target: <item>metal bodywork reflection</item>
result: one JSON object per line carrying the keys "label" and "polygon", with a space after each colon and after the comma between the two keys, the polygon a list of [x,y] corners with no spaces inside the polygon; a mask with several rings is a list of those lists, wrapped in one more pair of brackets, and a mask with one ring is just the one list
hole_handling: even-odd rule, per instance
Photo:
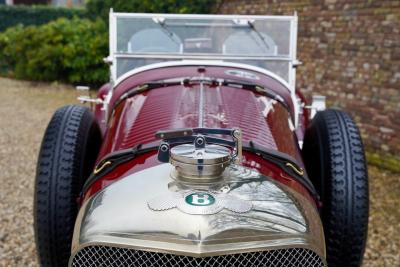
{"label": "metal bodywork reflection", "polygon": [[[308,200],[298,193],[251,169],[239,166],[232,166],[227,169],[221,182],[207,186],[201,185],[183,184],[171,177],[173,167],[169,164],[162,164],[131,175],[107,187],[95,195],[81,208],[76,223],[72,247],[72,257],[81,249],[86,246],[97,244],[168,253],[198,257],[274,249],[300,247],[309,248],[325,259],[323,230],[317,210]],[[219,213],[208,215],[196,215],[184,213],[176,208],[160,211],[151,210],[146,202],[152,198],[164,195],[180,193],[190,190],[210,191],[217,196],[224,194],[252,203],[252,209],[244,213],[237,213],[224,208]]]}

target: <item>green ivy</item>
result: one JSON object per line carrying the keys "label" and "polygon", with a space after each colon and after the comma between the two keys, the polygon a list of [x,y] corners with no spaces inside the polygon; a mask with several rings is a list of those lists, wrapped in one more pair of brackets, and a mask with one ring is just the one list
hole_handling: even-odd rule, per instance
{"label": "green ivy", "polygon": [[102,58],[108,54],[108,39],[107,30],[104,22],[100,19],[93,21],[86,19],[73,18],[72,20],[61,18],[44,25],[24,27],[21,25],[11,28],[0,34],[0,51],[4,51],[0,55],[0,65],[6,66],[12,76],[21,79],[47,81],[61,81],[71,83],[76,83],[99,84],[108,80],[108,67],[103,63]]}

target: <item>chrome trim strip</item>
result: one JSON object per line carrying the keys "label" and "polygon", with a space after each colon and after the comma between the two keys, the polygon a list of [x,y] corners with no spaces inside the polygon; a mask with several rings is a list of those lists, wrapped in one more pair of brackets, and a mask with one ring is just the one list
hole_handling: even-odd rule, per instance
{"label": "chrome trim strip", "polygon": [[109,58],[111,58],[112,62],[110,66],[110,75],[111,83],[115,82],[116,80],[117,70],[117,66],[114,55],[114,51],[116,51],[116,43],[113,39],[117,34],[117,26],[115,13],[114,13],[112,8],[111,7],[109,14]]}
{"label": "chrome trim strip", "polygon": [[198,118],[199,117],[198,127],[201,128],[205,127],[204,126],[204,86],[203,81],[201,81],[199,87],[199,105],[198,110],[199,114]]}
{"label": "chrome trim strip", "polygon": [[[288,62],[292,59],[288,57],[277,57],[255,56],[250,56],[246,55],[242,56],[233,56],[217,54],[185,54],[185,60],[189,60],[187,58],[204,60],[208,60],[212,57],[213,59],[220,60],[239,60],[237,59],[244,60],[258,60],[262,61],[263,60],[286,61]],[[149,58],[172,59],[182,59],[182,54],[162,54],[158,53],[136,54],[132,54],[114,53],[115,58]]]}
{"label": "chrome trim strip", "polygon": [[261,19],[284,20],[293,20],[295,16],[282,16],[276,15],[272,16],[248,15],[224,15],[192,14],[172,14],[150,13],[122,13],[114,12],[113,15],[116,16],[126,18],[151,18],[158,17],[165,18],[184,19],[188,19],[192,18],[199,19],[216,19],[214,18],[230,20],[240,18],[243,19]]}
{"label": "chrome trim strip", "polygon": [[294,123],[294,127],[297,128],[299,123],[300,106],[298,105],[296,93],[296,67],[294,67],[294,64],[297,60],[297,44],[298,24],[298,20],[297,13],[295,13],[294,18],[291,22],[291,37],[290,35],[291,40],[290,42],[291,46],[292,46],[290,50],[292,54],[291,57],[293,59],[289,65],[289,77],[292,99],[292,100],[294,104],[294,110],[295,116],[293,119]]}

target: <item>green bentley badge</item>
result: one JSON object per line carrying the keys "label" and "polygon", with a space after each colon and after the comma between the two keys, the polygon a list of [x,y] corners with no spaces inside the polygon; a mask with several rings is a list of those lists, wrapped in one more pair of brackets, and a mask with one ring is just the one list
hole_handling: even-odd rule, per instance
{"label": "green bentley badge", "polygon": [[242,213],[249,212],[252,208],[252,203],[253,202],[241,199],[235,196],[223,193],[192,191],[188,191],[184,192],[171,192],[151,199],[147,202],[150,209],[154,211],[165,211],[171,209],[176,208],[185,213],[190,214],[204,215],[209,214],[215,214],[225,209],[238,213]]}
{"label": "green bentley badge", "polygon": [[208,193],[193,193],[185,197],[185,202],[190,205],[197,206],[207,206],[211,205],[215,203],[215,199],[214,196]]}

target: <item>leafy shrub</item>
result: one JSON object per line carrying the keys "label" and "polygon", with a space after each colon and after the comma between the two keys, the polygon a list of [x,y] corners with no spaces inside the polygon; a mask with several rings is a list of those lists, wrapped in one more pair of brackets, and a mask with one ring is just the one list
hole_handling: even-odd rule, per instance
{"label": "leafy shrub", "polygon": [[32,80],[49,81],[60,81],[73,83],[82,82],[92,84],[98,84],[107,80],[108,76],[108,67],[102,62],[102,58],[108,54],[108,41],[107,30],[104,22],[100,20],[91,21],[87,19],[74,18],[70,20],[63,18],[57,20],[41,26],[31,26],[25,27],[21,25],[11,28],[0,34],[0,62],[7,67],[16,78]]}
{"label": "leafy shrub", "polygon": [[114,12],[125,12],[148,13],[189,13],[206,14],[211,12],[214,5],[219,0],[89,0],[86,4],[88,16],[100,16],[104,20],[108,21],[108,16],[110,8],[114,8]]}
{"label": "leafy shrub", "polygon": [[40,25],[45,24],[51,21],[61,17],[69,18],[78,17],[85,17],[87,12],[83,9],[59,8],[48,6],[12,6],[0,5],[0,32],[10,27],[14,26],[18,24],[29,25]]}

